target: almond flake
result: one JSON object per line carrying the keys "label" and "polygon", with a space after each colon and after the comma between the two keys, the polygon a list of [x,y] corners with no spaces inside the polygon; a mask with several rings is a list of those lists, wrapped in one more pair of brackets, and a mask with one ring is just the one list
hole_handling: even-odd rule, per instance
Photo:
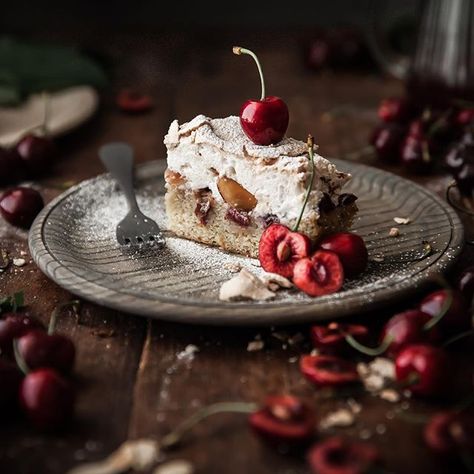
{"label": "almond flake", "polygon": [[223,264],[223,267],[227,270],[233,273],[236,273],[240,271],[242,267],[241,266],[240,264],[232,262],[227,262]]}
{"label": "almond flake", "polygon": [[396,227],[392,227],[389,232],[389,236],[392,237],[396,237],[400,235],[400,232],[398,228]]}
{"label": "almond flake", "polygon": [[393,219],[397,224],[404,225],[408,224],[411,222],[410,218],[406,217],[394,217]]}
{"label": "almond flake", "polygon": [[260,340],[256,340],[248,343],[247,347],[247,351],[249,352],[253,352],[262,350],[264,347],[264,342]]}
{"label": "almond flake", "polygon": [[[292,282],[286,278],[280,275],[273,273],[265,273],[260,279],[267,287],[273,291],[275,291],[280,288],[289,288],[293,287]],[[273,288],[276,286],[276,289]]]}

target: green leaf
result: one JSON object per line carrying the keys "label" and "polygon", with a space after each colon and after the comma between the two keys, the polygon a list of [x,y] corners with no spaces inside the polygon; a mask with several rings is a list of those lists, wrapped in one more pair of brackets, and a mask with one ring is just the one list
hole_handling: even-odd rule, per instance
{"label": "green leaf", "polygon": [[0,37],[0,105],[9,105],[17,103],[20,99],[34,93],[45,91],[53,91],[68,87],[80,85],[89,85],[100,89],[107,85],[107,78],[102,68],[91,59],[73,48],[55,45],[24,42],[8,37]]}

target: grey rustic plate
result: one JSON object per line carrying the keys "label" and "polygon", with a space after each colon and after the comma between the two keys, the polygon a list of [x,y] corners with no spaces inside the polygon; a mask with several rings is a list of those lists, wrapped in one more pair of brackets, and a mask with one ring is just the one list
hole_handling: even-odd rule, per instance
{"label": "grey rustic plate", "polygon": [[[73,187],[50,203],[38,216],[30,232],[29,243],[33,258],[43,272],[62,287],[84,298],[106,306],[136,314],[187,323],[233,325],[287,324],[328,319],[369,310],[408,296],[427,284],[433,273],[445,271],[455,260],[462,248],[463,230],[457,215],[446,203],[425,189],[399,177],[367,166],[334,160],[340,168],[354,174],[348,190],[358,195],[359,215],[352,229],[365,239],[371,259],[368,270],[360,278],[348,281],[339,293],[313,299],[295,290],[280,291],[275,301],[267,302],[245,302],[223,303],[217,297],[220,284],[231,277],[230,264],[237,263],[260,273],[258,261],[226,253],[218,249],[175,237],[168,233],[166,250],[160,253],[152,249],[133,251],[121,248],[115,240],[115,225],[126,213],[125,201],[108,175],[102,175]],[[162,160],[142,165],[136,174],[139,202],[143,210],[166,229],[163,197],[164,189],[163,171],[166,163]],[[420,261],[413,260],[420,254],[422,240],[429,241],[435,250],[432,255]],[[411,222],[406,225],[396,225],[393,217],[409,217]],[[398,226],[401,232],[400,237],[389,237],[389,228]]]}

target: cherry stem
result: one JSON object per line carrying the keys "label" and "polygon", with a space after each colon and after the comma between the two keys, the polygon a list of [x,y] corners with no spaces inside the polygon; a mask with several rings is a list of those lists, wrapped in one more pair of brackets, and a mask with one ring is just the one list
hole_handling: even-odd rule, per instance
{"label": "cherry stem", "polygon": [[261,96],[260,100],[263,100],[265,97],[265,83],[262,69],[259,61],[258,58],[255,53],[248,49],[237,46],[234,46],[232,50],[234,54],[238,55],[242,55],[243,54],[251,56],[254,60],[257,66],[260,78],[261,84]]}
{"label": "cherry stem", "polygon": [[48,335],[52,335],[54,332],[57,320],[59,315],[65,308],[72,307],[77,314],[78,306],[80,305],[80,301],[78,300],[73,300],[60,305],[59,305],[55,308],[51,314],[49,323],[48,328]]}
{"label": "cherry stem", "polygon": [[470,336],[474,334],[474,329],[470,329],[470,330],[460,333],[447,340],[447,341],[443,343],[443,347],[446,347],[457,341]]}
{"label": "cherry stem", "polygon": [[304,201],[301,211],[295,226],[292,231],[297,232],[303,216],[305,208],[309,199],[310,194],[313,187],[314,177],[314,140],[312,135],[308,135],[307,142],[308,152],[309,158],[311,165],[311,171],[309,184],[308,184]]}
{"label": "cherry stem", "polygon": [[27,375],[30,371],[30,370],[19,350],[18,345],[18,340],[14,338],[13,343],[13,347],[15,360],[17,364],[17,365],[23,373],[25,375]]}
{"label": "cherry stem", "polygon": [[178,444],[182,440],[183,436],[199,423],[210,416],[221,413],[252,413],[257,409],[257,405],[255,403],[235,402],[219,402],[205,407],[195,413],[179,425],[162,439],[161,445],[165,448],[170,448]]}
{"label": "cherry stem", "polygon": [[383,340],[379,346],[375,348],[371,348],[362,344],[355,339],[352,335],[346,333],[345,338],[346,342],[352,347],[358,351],[366,355],[371,356],[377,356],[383,354],[389,347],[393,340],[393,336],[389,336],[383,339]]}

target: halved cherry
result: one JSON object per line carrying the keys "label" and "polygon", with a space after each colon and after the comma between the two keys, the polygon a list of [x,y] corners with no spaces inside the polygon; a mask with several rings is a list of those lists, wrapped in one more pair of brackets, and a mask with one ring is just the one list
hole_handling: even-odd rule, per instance
{"label": "halved cherry", "polygon": [[142,113],[149,111],[153,106],[153,102],[152,98],[148,95],[129,89],[122,89],[118,94],[116,99],[117,105],[122,111],[135,114]]}
{"label": "halved cherry", "polygon": [[263,407],[249,416],[249,423],[255,432],[272,443],[292,445],[298,444],[306,441],[311,438],[315,430],[315,415],[312,409],[308,405],[298,398],[290,395],[280,395],[276,396],[268,396],[265,400]]}
{"label": "halved cherry", "polygon": [[405,347],[411,344],[427,342],[436,343],[440,338],[440,333],[436,326],[429,330],[425,330],[425,326],[433,317],[418,310],[409,310],[397,314],[390,318],[383,328],[381,336],[381,341],[390,339],[390,343],[387,349],[387,353],[393,356],[400,352]]}
{"label": "halved cherry", "polygon": [[441,289],[431,293],[423,299],[419,306],[420,311],[428,314],[433,317],[439,316],[446,306],[448,302],[448,298],[453,298],[447,311],[439,322],[440,329],[447,335],[455,335],[460,332],[465,331],[470,329],[472,325],[472,319],[466,303],[462,294],[457,290],[451,290]]}
{"label": "halved cherry", "polygon": [[271,224],[262,234],[259,244],[259,259],[263,269],[269,272],[278,274],[288,278],[292,277],[295,264],[300,259],[309,255],[311,244],[309,238],[305,235],[297,232],[293,232],[285,226],[278,224]]}
{"label": "halved cherry", "polygon": [[432,417],[425,427],[424,432],[424,440],[428,447],[436,453],[444,455],[457,454],[461,452],[474,452],[474,420],[468,416],[453,412],[439,412]]}
{"label": "halved cherry", "polygon": [[314,347],[322,351],[334,353],[342,352],[350,348],[345,339],[346,335],[350,335],[360,342],[363,342],[368,336],[368,328],[362,325],[350,324],[344,324],[336,322],[332,322],[327,325],[316,325],[311,327],[311,336]]}
{"label": "halved cherry", "polygon": [[368,253],[363,239],[359,236],[355,234],[347,232],[341,232],[329,236],[323,239],[318,245],[321,249],[333,252],[338,256],[343,266],[345,275],[351,278],[356,276],[364,271],[367,266],[368,260]]}
{"label": "halved cherry", "polygon": [[311,469],[314,474],[363,474],[368,473],[380,460],[378,451],[375,446],[367,442],[355,441],[340,437],[332,437],[315,444],[309,451],[307,457]]}
{"label": "halved cherry", "polygon": [[298,261],[294,267],[293,276],[293,283],[300,289],[311,296],[319,296],[336,292],[342,287],[344,280],[344,271],[341,262],[336,254],[328,251],[321,250],[315,252],[311,258],[303,258]]}
{"label": "halved cherry", "polygon": [[311,382],[319,386],[336,386],[359,382],[359,377],[356,366],[353,362],[335,356],[327,355],[305,355],[300,358],[300,369],[304,376]]}
{"label": "halved cherry", "polygon": [[449,385],[449,360],[447,354],[443,349],[424,344],[414,344],[406,347],[397,355],[395,362],[395,366],[396,378],[399,383],[406,386],[406,389],[416,395],[425,396],[438,396],[445,393]]}

